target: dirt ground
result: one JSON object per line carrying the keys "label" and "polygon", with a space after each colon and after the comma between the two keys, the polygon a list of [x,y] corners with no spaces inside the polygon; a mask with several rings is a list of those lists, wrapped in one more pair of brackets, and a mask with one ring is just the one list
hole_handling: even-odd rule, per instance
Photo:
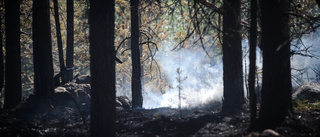
{"label": "dirt ground", "polygon": [[[126,110],[121,108],[117,108],[117,118],[116,122],[117,136],[121,137],[134,136],[207,136],[244,136],[248,135],[247,129],[249,122],[249,113],[247,108],[235,114],[229,115],[221,114],[220,112],[221,104],[215,104],[215,106],[209,109],[203,109],[183,110],[181,117],[179,110],[175,109],[167,108],[131,110],[131,109]],[[28,136],[42,136],[49,137],[53,136],[66,137],[76,137],[89,136],[89,123],[90,116],[88,111],[82,111],[80,114],[77,109],[68,107],[57,107],[46,110],[41,113],[30,113],[28,110],[23,113],[17,113],[17,111],[3,112],[0,113],[0,137],[15,136],[23,137]],[[320,109],[314,109],[314,110],[295,112],[292,116],[288,117],[284,123],[274,130],[282,136],[315,136],[313,137],[320,136]],[[260,135],[258,133],[249,135]]]}

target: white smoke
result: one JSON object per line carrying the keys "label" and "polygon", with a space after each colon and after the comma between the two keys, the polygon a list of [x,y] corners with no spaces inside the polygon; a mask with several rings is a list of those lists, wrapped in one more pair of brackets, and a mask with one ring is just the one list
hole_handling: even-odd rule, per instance
{"label": "white smoke", "polygon": [[[146,84],[143,94],[144,100],[143,107],[147,109],[153,108],[164,107],[178,108],[179,99],[178,97],[179,91],[177,87],[178,83],[176,79],[178,75],[176,71],[179,67],[182,71],[181,77],[187,77],[187,79],[181,83],[183,88],[181,91],[182,95],[182,108],[190,108],[197,107],[212,101],[221,101],[223,94],[223,85],[222,74],[223,68],[221,56],[217,56],[213,58],[208,57],[203,49],[199,48],[186,48],[176,51],[171,51],[172,46],[164,45],[159,51],[156,56],[156,58],[159,62],[162,73],[164,73],[172,88],[167,87],[164,94],[159,91],[151,91],[153,85]],[[310,69],[315,65],[320,65],[320,60],[317,58],[313,58],[296,55],[292,57],[291,64],[291,68],[300,69],[306,68],[303,77],[306,81],[315,80],[316,74]],[[320,38],[318,32],[313,33],[305,36],[301,39],[305,47],[312,46],[310,49],[315,56],[320,52]],[[261,71],[262,67],[262,57],[260,49],[257,47],[256,56],[256,65]],[[243,61],[244,70],[246,68],[249,73],[249,54],[245,55]],[[243,51],[249,51],[248,40],[242,40]],[[292,71],[293,76],[298,72]],[[262,78],[259,78],[261,83]],[[246,95],[246,87],[245,90]]]}
{"label": "white smoke", "polygon": [[[310,34],[305,35],[300,39],[293,40],[290,45],[297,45],[297,47],[293,46],[291,46],[291,50],[296,51],[301,51],[298,53],[302,53],[302,54],[314,56],[315,57],[303,56],[297,54],[291,57],[291,62],[292,74],[292,78],[293,86],[300,86],[297,84],[302,84],[306,82],[320,82],[316,79],[316,75],[312,69],[315,65],[320,65],[319,55],[320,49],[320,36],[319,34],[320,30],[318,29],[317,31]],[[248,53],[249,49],[248,40],[243,40],[242,42],[244,57],[243,61],[244,71],[245,73],[245,69],[247,69],[246,72],[249,73],[249,55]],[[262,67],[262,59],[261,51],[258,47],[256,53],[256,66],[261,69]],[[262,82],[262,78],[260,78],[259,81]],[[299,76],[299,80],[298,78],[294,76]],[[244,76],[249,75],[244,73],[245,74]],[[300,72],[296,70],[301,70]]]}
{"label": "white smoke", "polygon": [[[295,69],[291,71],[293,76],[298,74],[299,76],[299,72],[295,70],[303,70],[300,78],[301,82],[317,82],[316,75],[312,69],[316,65],[320,65],[319,55],[320,49],[320,39],[319,34],[320,30],[318,29],[317,31],[307,35],[305,35],[299,40],[295,40],[291,43],[294,44],[298,44],[299,48],[293,47],[292,46],[292,50],[297,51],[302,51],[299,53],[315,56],[313,57],[304,56],[298,55],[294,55],[291,59],[291,67]],[[300,83],[299,83],[293,79],[293,85],[302,84]],[[303,51],[307,48],[309,48],[307,51],[309,52]]]}
{"label": "white smoke", "polygon": [[178,82],[176,79],[178,77],[177,68],[181,68],[179,69],[182,70],[181,77],[187,77],[187,79],[180,83],[182,87],[181,94],[181,108],[191,108],[200,106],[205,104],[211,101],[221,101],[223,89],[222,72],[222,68],[221,57],[217,56],[213,58],[208,57],[203,49],[199,48],[190,48],[188,49],[184,48],[180,50],[176,51],[171,51],[171,47],[167,45],[160,49],[156,57],[160,64],[162,73],[164,73],[172,88],[167,87],[164,94],[160,94],[160,92],[154,91],[150,91],[152,85],[145,85],[145,91],[143,95],[144,99],[143,107],[148,109],[152,108],[165,107],[178,108],[179,99],[178,95],[180,90],[177,88]]}
{"label": "white smoke", "polygon": [[[243,59],[243,64],[244,88],[244,93],[245,97],[249,96],[247,94],[248,84],[249,72],[250,66],[249,68],[250,63],[249,58],[250,54],[249,52],[250,48],[249,43],[247,39],[243,40],[242,41]],[[262,81],[262,73],[260,73],[262,70],[262,52],[258,46],[256,49],[256,67],[259,69],[255,71],[257,72],[258,70],[259,74],[259,82],[261,85]],[[257,78],[256,79],[257,81]]]}

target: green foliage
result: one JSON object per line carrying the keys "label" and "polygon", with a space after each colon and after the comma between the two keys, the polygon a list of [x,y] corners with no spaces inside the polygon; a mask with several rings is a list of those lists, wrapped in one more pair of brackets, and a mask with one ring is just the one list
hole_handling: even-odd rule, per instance
{"label": "green foliage", "polygon": [[295,104],[293,108],[295,111],[308,111],[316,109],[320,109],[320,101],[318,100],[312,103],[308,101],[310,100],[295,100],[294,103],[295,101],[294,105]]}
{"label": "green foliage", "polygon": [[[21,22],[21,51],[22,75],[22,83],[23,97],[25,98],[31,93],[33,93],[33,76],[34,78],[33,69],[33,57],[32,34],[32,0],[23,0],[21,4],[21,14],[20,18]],[[74,60],[75,58],[74,64],[76,68],[74,75],[81,74],[89,74],[89,63],[90,57],[88,47],[89,49],[88,30],[89,32],[87,16],[88,18],[88,4],[86,0],[78,0],[74,2],[75,9],[74,7],[75,16],[74,19],[75,24],[74,33]],[[50,14],[51,27],[52,39],[53,59],[54,69],[56,75],[59,71],[58,52],[57,47],[56,34],[54,22],[53,4],[51,0],[50,7],[51,7]],[[59,0],[59,8],[61,32],[62,34],[63,48],[65,51],[66,47],[66,0]]]}
{"label": "green foliage", "polygon": [[[153,85],[151,91],[162,91],[166,84],[166,81],[161,73],[157,60],[155,59],[155,55],[157,52],[159,47],[161,47],[161,42],[168,37],[168,33],[164,30],[166,23],[163,14],[166,8],[162,7],[164,5],[157,5],[160,3],[145,1],[141,1],[139,8],[140,20],[140,40],[142,71],[143,76],[142,81],[142,86],[147,85]],[[130,7],[129,1],[123,0],[116,0],[115,31],[115,42],[117,53],[117,57],[123,62],[122,64],[116,63],[116,79],[117,95],[126,95],[131,97],[131,72],[132,74],[131,65],[132,67],[131,61],[130,38],[131,34],[130,29]]]}

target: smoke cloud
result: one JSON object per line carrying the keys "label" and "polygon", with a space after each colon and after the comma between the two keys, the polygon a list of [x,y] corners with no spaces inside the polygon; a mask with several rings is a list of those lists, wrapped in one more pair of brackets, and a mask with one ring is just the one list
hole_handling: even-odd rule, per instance
{"label": "smoke cloud", "polygon": [[[320,81],[316,79],[316,73],[312,70],[316,65],[320,65],[319,55],[320,51],[320,39],[319,34],[320,30],[318,29],[317,31],[307,35],[305,35],[300,39],[302,40],[294,40],[292,43],[293,45],[296,44],[298,45],[296,47],[292,47],[292,50],[296,52],[299,51],[301,52],[298,52],[307,55],[312,55],[313,57],[297,55],[297,54],[292,57],[291,60],[291,67],[293,68],[292,72],[293,78],[293,85],[296,86],[305,82],[318,82]],[[298,71],[296,70],[301,70],[303,71]]]}
{"label": "smoke cloud", "polygon": [[[179,83],[176,78],[178,77],[177,69],[182,69],[181,78],[188,77],[180,83],[182,87],[181,94],[181,104],[182,108],[192,108],[204,106],[210,102],[221,101],[223,96],[223,82],[222,78],[223,67],[221,54],[213,57],[207,56],[204,50],[199,46],[181,49],[176,51],[172,51],[172,46],[169,44],[164,44],[156,55],[156,59],[160,66],[161,71],[164,75],[169,84],[164,88],[164,93],[160,91],[155,91],[153,87],[158,85],[149,84],[148,82],[144,82],[143,97],[143,108],[149,109],[163,107],[178,108],[179,104],[179,90],[177,87]],[[317,75],[310,69],[316,65],[320,65],[320,61],[318,60],[317,56],[320,51],[320,47],[319,45],[320,41],[318,32],[313,33],[302,37],[301,41],[292,41],[292,45],[296,44],[304,46],[301,47],[306,47],[313,46],[308,50],[316,56],[313,58],[303,56],[295,55],[291,57],[291,67],[297,69],[305,69],[301,77],[302,82],[315,81]],[[249,65],[249,53],[248,55],[249,48],[247,40],[242,40],[243,52],[243,70],[247,69],[247,74],[244,72],[244,76],[248,75]],[[261,50],[258,47],[256,53],[257,54],[256,63],[261,73],[262,63]],[[292,74],[293,76],[299,73],[293,69]],[[292,46],[291,49],[295,51],[300,50]],[[260,73],[259,83],[263,82]],[[296,84],[293,77],[293,85]],[[245,93],[246,95],[246,89],[244,86]]]}
{"label": "smoke cloud", "polygon": [[221,56],[216,56],[213,58],[208,57],[203,49],[198,47],[184,48],[177,51],[171,51],[170,46],[164,46],[157,55],[157,59],[160,63],[161,69],[169,83],[170,83],[166,89],[164,94],[160,94],[159,95],[160,91],[149,91],[153,85],[145,85],[145,91],[143,95],[144,99],[143,107],[147,109],[162,107],[178,108],[179,102],[179,90],[177,87],[179,83],[176,78],[178,77],[177,69],[180,68],[181,71],[182,69],[181,78],[187,77],[186,79],[180,83],[182,87],[181,94],[181,108],[191,108],[198,107],[204,105],[209,102],[217,101],[221,101],[223,89]]}

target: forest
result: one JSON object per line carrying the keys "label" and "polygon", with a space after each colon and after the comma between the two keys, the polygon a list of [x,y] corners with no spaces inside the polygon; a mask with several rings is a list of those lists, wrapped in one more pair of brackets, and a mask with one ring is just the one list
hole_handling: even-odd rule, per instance
{"label": "forest", "polygon": [[269,136],[320,136],[320,0],[0,0],[0,137],[53,136],[70,137],[157,136],[244,136],[248,137]]}

